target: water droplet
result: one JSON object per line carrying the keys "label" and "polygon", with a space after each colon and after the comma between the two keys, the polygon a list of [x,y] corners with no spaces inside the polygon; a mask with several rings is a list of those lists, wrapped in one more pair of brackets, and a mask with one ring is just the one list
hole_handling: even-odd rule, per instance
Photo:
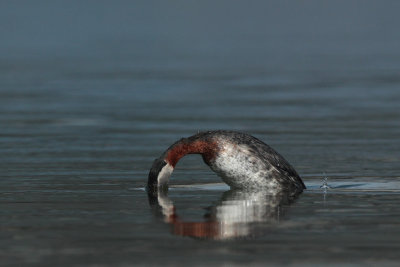
{"label": "water droplet", "polygon": [[322,185],[319,187],[322,188],[324,191],[324,193],[327,193],[327,190],[332,188],[330,187],[332,186],[329,186],[328,182],[328,178],[324,172],[324,176]]}

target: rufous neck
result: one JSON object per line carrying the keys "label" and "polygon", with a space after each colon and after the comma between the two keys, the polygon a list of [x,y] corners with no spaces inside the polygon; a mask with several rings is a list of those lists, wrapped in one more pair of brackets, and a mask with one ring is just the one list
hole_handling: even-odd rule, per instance
{"label": "rufous neck", "polygon": [[218,150],[218,146],[216,142],[212,141],[200,140],[194,140],[192,141],[187,139],[183,139],[175,144],[166,152],[165,161],[174,167],[182,157],[188,154],[201,154],[206,162],[208,162],[214,159]]}

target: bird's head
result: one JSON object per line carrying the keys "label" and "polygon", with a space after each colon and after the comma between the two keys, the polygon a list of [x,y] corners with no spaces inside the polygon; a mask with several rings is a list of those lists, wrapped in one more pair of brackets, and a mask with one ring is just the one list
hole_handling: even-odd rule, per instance
{"label": "bird's head", "polygon": [[152,192],[157,193],[158,190],[162,189],[167,187],[169,179],[174,169],[174,167],[165,161],[164,158],[159,158],[155,160],[154,160],[153,164],[150,170],[148,177],[147,190],[149,193]]}

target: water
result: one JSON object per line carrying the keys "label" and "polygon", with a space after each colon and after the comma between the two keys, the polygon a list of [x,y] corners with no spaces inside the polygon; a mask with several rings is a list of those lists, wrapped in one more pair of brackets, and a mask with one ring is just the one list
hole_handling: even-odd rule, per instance
{"label": "water", "polygon": [[[83,4],[77,1],[47,3],[39,1],[0,4],[1,37],[0,52],[0,265],[72,266],[193,265],[347,265],[395,265],[399,262],[400,226],[399,126],[400,116],[400,46],[398,2],[365,1],[361,7],[354,1],[336,1],[329,4],[311,1],[304,4],[259,2],[246,5],[238,2],[182,2],[180,9],[163,3],[124,2]],[[168,195],[156,200],[149,199],[143,188],[152,161],[177,139],[207,129],[232,129],[251,133],[281,153],[299,172],[309,189],[294,200],[232,192],[194,155],[181,159],[171,179],[172,185]],[[327,176],[328,189],[319,188]]]}

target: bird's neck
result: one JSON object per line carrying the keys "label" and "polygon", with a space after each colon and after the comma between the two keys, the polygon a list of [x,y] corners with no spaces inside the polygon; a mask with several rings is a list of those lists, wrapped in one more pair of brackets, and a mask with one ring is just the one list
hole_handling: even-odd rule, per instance
{"label": "bird's neck", "polygon": [[207,163],[214,159],[218,150],[218,146],[216,142],[212,141],[197,140],[191,141],[184,139],[175,144],[167,151],[165,159],[172,167],[176,167],[175,166],[181,158],[187,154],[201,154],[206,163]]}

